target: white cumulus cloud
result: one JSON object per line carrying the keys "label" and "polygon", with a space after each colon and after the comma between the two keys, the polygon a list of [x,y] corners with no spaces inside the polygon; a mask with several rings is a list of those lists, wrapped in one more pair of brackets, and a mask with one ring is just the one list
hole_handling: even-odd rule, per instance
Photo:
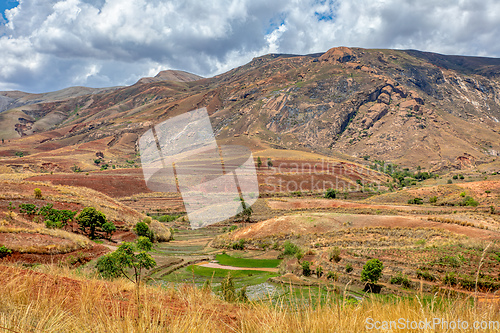
{"label": "white cumulus cloud", "polygon": [[18,6],[5,12],[6,22],[0,22],[0,90],[15,89],[36,92],[60,89],[72,85],[83,85],[96,87],[131,84],[140,78],[162,69],[180,69],[207,76],[220,73],[266,53],[294,53],[299,54],[321,52],[340,45],[373,48],[410,48],[452,54],[500,56],[500,2],[493,0],[465,0],[459,1],[437,0],[325,0],[321,1],[307,0],[227,0],[213,1],[191,0],[21,0]]}

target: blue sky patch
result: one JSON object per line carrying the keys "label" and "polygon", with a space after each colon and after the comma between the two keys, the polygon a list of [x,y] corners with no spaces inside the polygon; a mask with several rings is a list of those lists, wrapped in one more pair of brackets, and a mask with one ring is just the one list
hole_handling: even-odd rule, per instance
{"label": "blue sky patch", "polygon": [[11,9],[18,6],[19,4],[19,2],[15,0],[0,0],[0,12],[4,20],[6,20],[5,11],[9,9]]}

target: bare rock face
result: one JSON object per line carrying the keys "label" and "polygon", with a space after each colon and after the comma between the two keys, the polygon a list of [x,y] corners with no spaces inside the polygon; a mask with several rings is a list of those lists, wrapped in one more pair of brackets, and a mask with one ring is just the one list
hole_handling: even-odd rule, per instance
{"label": "bare rock face", "polygon": [[390,104],[390,95],[384,92],[383,92],[378,96],[377,101],[381,103],[388,104],[386,105]]}
{"label": "bare rock face", "polygon": [[337,63],[343,63],[351,61],[353,61],[356,57],[354,53],[350,48],[344,47],[336,47],[338,48],[333,48],[329,50],[318,59],[321,61]]}

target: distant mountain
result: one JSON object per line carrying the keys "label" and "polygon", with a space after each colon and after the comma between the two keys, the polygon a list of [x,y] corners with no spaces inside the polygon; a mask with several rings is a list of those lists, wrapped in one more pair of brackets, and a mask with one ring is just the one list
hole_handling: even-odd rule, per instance
{"label": "distant mountain", "polygon": [[196,81],[202,79],[203,77],[190,73],[182,71],[176,70],[167,70],[159,72],[155,77],[148,77],[140,79],[137,83],[142,84],[155,82],[162,81],[168,81],[187,82]]}
{"label": "distant mountain", "polygon": [[[318,153],[327,156],[343,156],[361,161],[384,160],[410,167],[419,165],[434,170],[461,168],[487,163],[494,163],[500,151],[500,59],[443,55],[411,50],[375,50],[339,47],[321,54],[303,55],[271,54],[256,58],[247,64],[212,78],[204,78],[181,71],[163,71],[153,78],[143,78],[134,85],[99,91],[74,88],[37,97],[20,93],[0,93],[0,105],[14,106],[0,114],[0,135],[10,139],[19,138],[6,147],[0,147],[0,151],[33,142],[29,147],[32,153],[51,151],[54,156],[60,153],[54,149],[94,142],[107,142],[100,148],[112,150],[118,144],[122,152],[135,153],[137,138],[152,124],[200,107],[208,108],[220,144],[243,144],[255,151],[268,148],[297,150]],[[20,106],[19,101],[30,102]]]}

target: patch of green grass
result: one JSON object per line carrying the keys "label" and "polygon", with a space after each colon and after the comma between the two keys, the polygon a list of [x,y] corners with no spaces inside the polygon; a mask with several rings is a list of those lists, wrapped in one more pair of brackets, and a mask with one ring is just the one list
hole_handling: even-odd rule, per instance
{"label": "patch of green grass", "polygon": [[243,270],[231,270],[215,268],[204,267],[197,265],[191,265],[185,268],[189,273],[193,273],[198,276],[208,277],[225,278],[230,271],[232,277],[237,278],[246,277],[250,275],[268,274],[270,273],[265,271]]}
{"label": "patch of green grass", "polygon": [[243,267],[264,268],[275,268],[280,264],[281,260],[275,259],[250,259],[238,258],[232,257],[226,254],[221,254],[216,256],[216,260],[218,260],[221,265],[224,265],[238,267]]}

